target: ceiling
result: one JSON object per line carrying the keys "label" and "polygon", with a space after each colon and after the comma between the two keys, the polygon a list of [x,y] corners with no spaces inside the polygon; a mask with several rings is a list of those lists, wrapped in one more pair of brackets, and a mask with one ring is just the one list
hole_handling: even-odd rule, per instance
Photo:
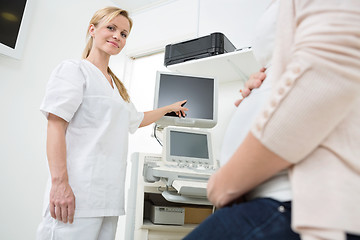
{"label": "ceiling", "polygon": [[134,12],[146,9],[147,8],[155,6],[168,1],[170,0],[111,0],[115,3],[121,8],[126,10],[129,12]]}

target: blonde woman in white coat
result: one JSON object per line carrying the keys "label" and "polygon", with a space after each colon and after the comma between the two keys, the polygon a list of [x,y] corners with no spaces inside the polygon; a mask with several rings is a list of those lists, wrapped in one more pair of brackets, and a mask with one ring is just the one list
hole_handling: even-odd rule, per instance
{"label": "blonde woman in white coat", "polygon": [[89,40],[81,60],[67,60],[62,62],[53,72],[48,83],[46,93],[40,109],[48,119],[47,140],[47,155],[50,172],[50,177],[45,195],[44,217],[38,229],[38,239],[49,240],[53,239],[80,240],[110,240],[115,238],[118,216],[124,214],[124,190],[127,152],[128,144],[128,132],[133,133],[139,127],[146,126],[161,118],[165,114],[172,111],[183,114],[188,109],[181,106],[185,101],[180,101],[168,106],[144,113],[138,112],[132,102],[123,84],[108,67],[110,56],[118,54],[124,47],[132,26],[132,22],[126,11],[115,7],[107,7],[97,11],[91,20],[88,29]]}

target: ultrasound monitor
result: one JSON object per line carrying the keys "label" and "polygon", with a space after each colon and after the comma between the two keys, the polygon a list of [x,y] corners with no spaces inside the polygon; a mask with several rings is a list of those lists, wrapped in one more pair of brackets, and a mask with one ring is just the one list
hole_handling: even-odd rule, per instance
{"label": "ultrasound monitor", "polygon": [[164,159],[169,162],[178,164],[199,165],[210,166],[214,165],[210,132],[207,132],[203,130],[197,130],[188,128],[167,127],[165,130],[165,144],[163,150]]}
{"label": "ultrasound monitor", "polygon": [[178,126],[204,128],[213,128],[217,123],[217,82],[215,78],[168,72],[159,72],[158,70],[156,78],[154,109],[162,107],[180,101],[187,100],[185,107],[189,109],[186,113],[186,116],[181,118],[171,113],[166,115],[156,122],[159,125],[163,127],[170,126]]}

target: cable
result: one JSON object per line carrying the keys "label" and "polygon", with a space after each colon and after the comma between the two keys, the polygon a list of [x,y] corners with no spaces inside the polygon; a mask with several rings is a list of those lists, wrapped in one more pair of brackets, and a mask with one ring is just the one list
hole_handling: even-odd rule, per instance
{"label": "cable", "polygon": [[158,143],[162,146],[163,146],[163,145],[159,139],[158,138],[156,134],[157,124],[155,124],[154,127],[154,136]]}

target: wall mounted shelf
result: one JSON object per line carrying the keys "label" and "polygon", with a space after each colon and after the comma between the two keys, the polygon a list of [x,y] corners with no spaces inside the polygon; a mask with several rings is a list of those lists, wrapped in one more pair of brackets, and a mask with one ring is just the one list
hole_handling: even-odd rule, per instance
{"label": "wall mounted shelf", "polygon": [[250,47],[245,49],[200,59],[192,60],[185,62],[166,66],[169,71],[186,74],[190,74],[203,76],[216,77],[220,83],[235,81],[246,81],[252,73],[258,72],[261,66],[255,58]]}

